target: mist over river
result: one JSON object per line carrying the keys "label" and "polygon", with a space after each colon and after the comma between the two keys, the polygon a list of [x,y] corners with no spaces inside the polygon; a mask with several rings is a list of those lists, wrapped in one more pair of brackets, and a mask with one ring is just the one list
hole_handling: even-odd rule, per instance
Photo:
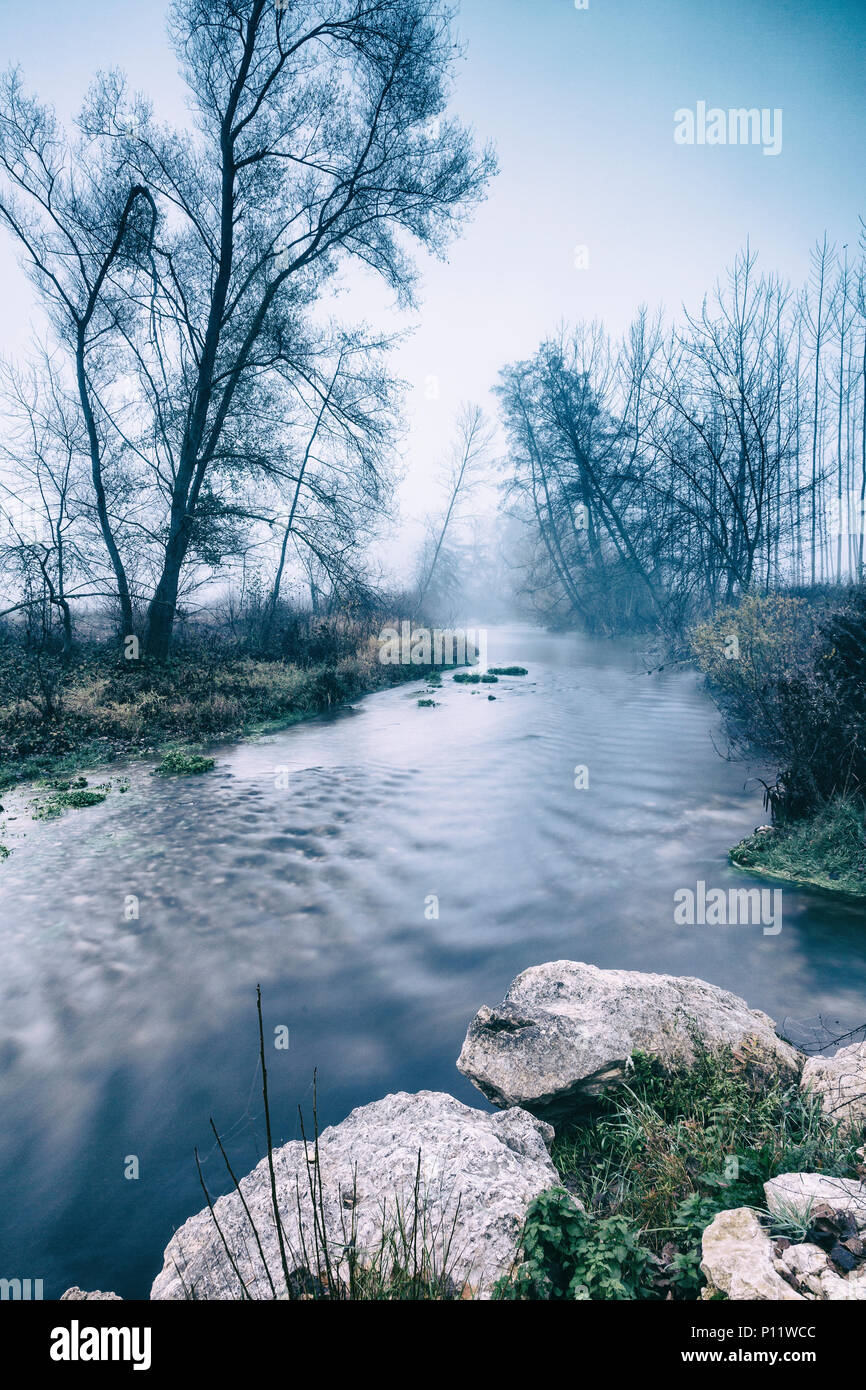
{"label": "mist over river", "polygon": [[[192,1153],[197,1143],[212,1194],[230,1186],[207,1121],[213,1115],[238,1175],[264,1153],[254,986],[263,985],[266,1037],[287,1026],[290,1049],[268,1051],[275,1139],[298,1137],[297,1104],[310,1116],[313,1069],[318,1068],[319,1124],[337,1122],[353,1107],[397,1090],[444,1089],[471,1104],[487,1104],[454,1067],[466,1026],[481,1003],[495,1003],[521,968],[562,957],[613,967],[697,975],[734,991],[779,1021],[824,1018],[841,1029],[862,1023],[866,1012],[866,923],[862,909],[784,888],[782,932],[766,936],[759,926],[676,926],[673,897],[676,889],[756,884],[727,865],[726,849],[766,818],[747,769],[724,761],[716,712],[693,671],[646,675],[642,658],[626,645],[509,626],[490,631],[490,664],[523,663],[530,675],[476,688],[444,679],[435,709],[418,708],[420,680],[267,738],[217,750],[217,770],[200,777],[153,778],[145,763],[126,768],[130,790],[53,822],[9,825],[10,857],[0,869],[0,1274],[42,1280],[48,1298],[72,1284],[146,1298],[173,1229],[204,1205]],[[589,787],[575,789],[575,766],[588,767]],[[138,898],[139,919],[124,920],[124,903]],[[132,1155],[140,1162],[138,1179],[123,1176]]]}

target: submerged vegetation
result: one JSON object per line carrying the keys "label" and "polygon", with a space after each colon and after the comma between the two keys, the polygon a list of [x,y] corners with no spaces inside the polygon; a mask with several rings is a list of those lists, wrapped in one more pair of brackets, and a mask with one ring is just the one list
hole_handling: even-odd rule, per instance
{"label": "submerged vegetation", "polygon": [[39,820],[56,819],[68,810],[82,809],[105,802],[110,789],[110,784],[102,784],[94,788],[88,788],[85,778],[80,778],[73,784],[61,782],[53,784],[48,796],[43,800],[37,799],[33,807],[32,814],[34,819]]}
{"label": "submerged vegetation", "polygon": [[215,759],[181,749],[170,750],[164,754],[159,765],[154,770],[154,775],[162,776],[202,774],[213,769],[215,765]]}

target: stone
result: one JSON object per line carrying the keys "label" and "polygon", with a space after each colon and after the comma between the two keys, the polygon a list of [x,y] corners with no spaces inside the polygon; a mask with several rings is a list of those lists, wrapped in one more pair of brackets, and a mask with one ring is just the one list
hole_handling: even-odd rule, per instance
{"label": "stone", "polygon": [[746,1207],[720,1212],[703,1232],[701,1268],[708,1282],[701,1299],[711,1299],[720,1293],[732,1300],[785,1301],[866,1301],[866,1264],[844,1276],[833,1269],[825,1252],[813,1243],[789,1244],[780,1249],[753,1209]]}
{"label": "stone", "polygon": [[112,1292],[104,1292],[100,1290],[87,1292],[82,1290],[77,1286],[72,1286],[61,1295],[60,1301],[76,1301],[81,1300],[88,1301],[123,1301],[120,1296]]}
{"label": "stone", "polygon": [[732,1300],[787,1301],[803,1301],[804,1295],[796,1291],[777,1270],[772,1240],[750,1207],[720,1211],[703,1233],[701,1270],[709,1282],[701,1297],[708,1298],[719,1291]]}
{"label": "stone", "polygon": [[[552,1128],[521,1109],[495,1115],[474,1109],[445,1094],[425,1091],[416,1094],[398,1093],[354,1110],[342,1123],[322,1131],[318,1144],[325,1227],[337,1278],[344,1286],[351,1241],[362,1265],[373,1260],[384,1227],[395,1229],[399,1209],[411,1234],[414,1217],[416,1174],[420,1183],[419,1231],[433,1251],[436,1274],[446,1266],[454,1290],[488,1298],[497,1279],[512,1268],[527,1207],[544,1190],[560,1182],[547,1150],[553,1136]],[[287,1297],[273,1213],[268,1165],[265,1158],[239,1184],[262,1245],[264,1264],[237,1190],[213,1203],[217,1221],[237,1267],[236,1274],[208,1208],[191,1217],[172,1237],[150,1295],[155,1300],[188,1298],[234,1300],[242,1297],[241,1278],[253,1300],[275,1298],[264,1267],[270,1271],[277,1297]],[[312,1170],[302,1141],[292,1141],[273,1151],[276,1183],[293,1296],[328,1289],[328,1270],[315,1252],[313,1207],[308,1189]]]}
{"label": "stone", "polygon": [[513,981],[501,1005],[481,1008],[470,1024],[457,1066],[496,1106],[521,1106],[541,1116],[556,1118],[585,1105],[625,1078],[632,1053],[643,1050],[671,1069],[694,1062],[696,1036],[709,1048],[730,1046],[752,1076],[797,1080],[803,1056],[776,1035],[772,1019],[733,994],[697,978],[604,969],[578,962],[559,961],[528,968]]}
{"label": "stone", "polygon": [[859,1134],[866,1129],[866,1040],[840,1049],[833,1057],[815,1056],[808,1058],[804,1066],[800,1084],[806,1090],[819,1097],[824,1113],[840,1124],[843,1130]]}
{"label": "stone", "polygon": [[866,1266],[843,1277],[832,1268],[825,1253],[816,1245],[804,1243],[790,1246],[776,1262],[776,1267],[787,1271],[805,1297],[828,1301],[849,1301],[866,1299]]}
{"label": "stone", "polygon": [[866,1184],[857,1180],[812,1173],[790,1173],[777,1176],[763,1184],[767,1208],[773,1215],[808,1224],[812,1211],[820,1205],[827,1205],[837,1214],[851,1217],[860,1232],[866,1231]]}

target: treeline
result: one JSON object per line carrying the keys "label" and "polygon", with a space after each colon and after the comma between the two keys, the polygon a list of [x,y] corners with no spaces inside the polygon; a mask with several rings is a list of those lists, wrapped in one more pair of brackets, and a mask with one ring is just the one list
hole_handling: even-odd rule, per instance
{"label": "treeline", "polygon": [[71,137],[12,69],[0,86],[0,222],[17,249],[49,323],[48,340],[30,362],[4,370],[4,412],[9,418],[0,461],[0,613],[34,627],[34,638],[70,656],[76,613],[102,606],[119,636],[140,639],[143,656],[165,658],[179,611],[190,613],[215,574],[224,586],[256,578],[266,634],[289,584],[306,589],[312,609],[362,606],[375,581],[364,555],[391,491],[400,391],[386,367],[387,340],[327,318],[340,268],[353,261],[379,275],[404,303],[413,297],[412,244],[440,252],[483,194],[495,161],[446,110],[455,51],[445,0],[301,0],[281,8],[266,0],[176,0],[169,29],[188,90],[193,125],[173,130],[115,73],[95,79]]}
{"label": "treeline", "polygon": [[747,247],[698,310],[671,327],[642,309],[621,341],[614,341],[597,322],[562,329],[530,358],[505,368],[498,390],[509,443],[506,490],[509,509],[523,521],[527,538],[521,580],[537,611],[549,620],[604,631],[657,624],[673,629],[749,592],[862,579],[864,566],[863,506],[866,493],[866,232],[856,262],[825,239],[813,249],[810,280],[799,292],[758,267],[756,254]]}

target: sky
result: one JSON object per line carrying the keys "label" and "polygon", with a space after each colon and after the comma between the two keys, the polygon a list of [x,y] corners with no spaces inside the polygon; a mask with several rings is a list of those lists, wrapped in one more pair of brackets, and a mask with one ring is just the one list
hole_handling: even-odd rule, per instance
{"label": "sky", "polygon": [[[616,334],[625,328],[638,305],[695,308],[748,237],[762,264],[801,284],[808,273],[809,247],[827,230],[832,239],[856,247],[859,214],[866,214],[863,177],[866,142],[866,0],[589,0],[578,10],[574,0],[462,0],[457,26],[463,46],[456,73],[453,110],[496,148],[501,168],[485,202],[443,264],[422,256],[421,303],[402,314],[364,271],[347,275],[341,312],[392,329],[413,327],[411,338],[394,356],[395,371],[410,382],[400,549],[416,544],[421,516],[438,505],[437,474],[460,402],[470,399],[495,410],[489,392],[503,364],[528,355],[562,322],[599,318]],[[43,0],[38,5],[0,0],[0,61],[20,63],[29,85],[68,119],[74,112],[96,68],[119,67],[153,99],[158,118],[185,121],[184,92],[166,36],[162,0]],[[710,108],[754,107],[782,111],[782,149],[773,157],[756,145],[676,144],[674,113],[701,103]],[[0,236],[0,353],[15,356],[25,350],[34,320],[32,290],[18,269],[9,242]]]}

